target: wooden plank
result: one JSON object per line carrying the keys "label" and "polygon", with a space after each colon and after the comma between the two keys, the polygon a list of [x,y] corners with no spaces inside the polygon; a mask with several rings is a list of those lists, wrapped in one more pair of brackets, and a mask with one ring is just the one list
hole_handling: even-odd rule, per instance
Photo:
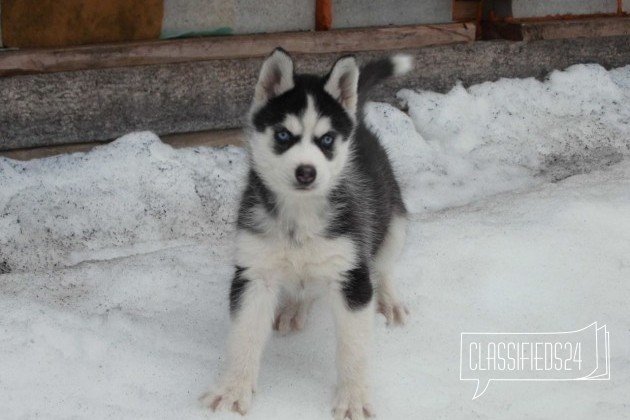
{"label": "wooden plank", "polygon": [[27,160],[38,159],[63,154],[67,154],[83,152],[87,152],[95,147],[99,145],[105,144],[108,142],[84,142],[86,143],[68,144],[53,146],[30,148],[0,151],[0,156],[6,157],[11,159],[24,161]]}
{"label": "wooden plank", "polygon": [[0,54],[0,76],[84,70],[147,65],[167,64],[224,59],[263,57],[269,54],[274,48],[281,46],[291,53],[302,54],[350,53],[362,51],[383,51],[416,48],[460,42],[469,42],[475,40],[475,26],[471,24],[458,24],[428,25],[337,30],[322,32],[306,32],[267,34],[176,40],[97,45],[47,50],[30,50],[10,51]]}
{"label": "wooden plank", "polygon": [[[244,141],[244,134],[242,129],[234,129],[230,130],[214,130],[161,136],[161,140],[175,148],[196,147],[219,147],[229,145],[242,146]],[[0,151],[0,155],[11,159],[20,160],[28,160],[44,158],[62,154],[67,154],[83,152],[87,152],[95,147],[109,143],[109,141],[101,142],[95,141],[75,144],[64,144],[56,146],[50,146],[22,149],[4,151]]]}
{"label": "wooden plank", "polygon": [[505,39],[520,41],[527,41],[585,37],[600,37],[630,35],[630,17],[605,17],[603,18],[589,18],[573,19],[551,20],[546,19],[538,21],[529,20],[523,21],[501,22],[496,23],[495,29],[499,35]]}
{"label": "wooden plank", "polygon": [[193,147],[197,147],[201,146],[208,147],[217,147],[229,145],[242,146],[244,142],[244,133],[242,129],[232,129],[230,130],[210,130],[198,132],[167,135],[161,137],[162,141],[176,148]]}
{"label": "wooden plank", "polygon": [[[261,57],[120,68],[31,75],[0,78],[0,150],[6,150],[84,142],[88,140],[110,140],[131,131],[151,130],[160,135],[241,127],[250,104],[256,78],[262,61]],[[606,67],[617,67],[630,64],[630,36],[564,39],[520,42],[493,41],[468,43],[404,50],[415,58],[416,68],[409,76],[391,80],[375,89],[373,100],[392,101],[396,90],[405,87],[443,91],[450,89],[460,79],[465,85],[495,80],[501,77],[542,77],[554,69],[562,69],[577,63],[599,63]],[[325,74],[340,54],[295,55],[297,71]],[[390,55],[393,51],[381,52],[363,52],[355,54],[359,62]]]}

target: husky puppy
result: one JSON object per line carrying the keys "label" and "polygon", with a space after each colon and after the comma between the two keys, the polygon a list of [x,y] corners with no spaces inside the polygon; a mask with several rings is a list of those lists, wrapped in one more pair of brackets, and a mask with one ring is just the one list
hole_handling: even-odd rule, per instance
{"label": "husky puppy", "polygon": [[283,49],[276,49],[263,64],[256,87],[247,130],[250,169],[238,216],[236,266],[230,293],[231,331],[229,336],[227,365],[216,390],[202,396],[203,404],[214,410],[223,409],[245,414],[250,407],[256,384],[262,351],[273,327],[282,333],[303,328],[313,297],[323,294],[330,303],[336,323],[338,381],[333,411],[335,419],[362,419],[373,415],[367,381],[368,352],[376,309],[384,314],[389,325],[403,324],[408,311],[399,300],[391,278],[392,268],[404,242],[406,210],[386,152],[363,121],[362,106],[371,87],[385,78],[406,73],[412,66],[411,57],[401,55],[369,63],[360,70],[352,56],[341,57],[324,77],[295,73],[292,59]]}

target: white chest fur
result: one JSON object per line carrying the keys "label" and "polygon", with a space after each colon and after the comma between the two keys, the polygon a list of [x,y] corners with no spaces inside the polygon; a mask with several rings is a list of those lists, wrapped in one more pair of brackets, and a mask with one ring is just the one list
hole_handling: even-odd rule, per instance
{"label": "white chest fur", "polygon": [[324,235],[325,221],[321,217],[321,212],[295,212],[288,216],[286,212],[275,217],[267,219],[265,233],[254,233],[244,230],[239,232],[237,238],[237,265],[248,268],[250,273],[269,281],[278,281],[283,286],[289,287],[293,284],[317,283],[338,281],[341,274],[355,267],[356,263],[356,251],[354,243],[347,237],[328,238]]}

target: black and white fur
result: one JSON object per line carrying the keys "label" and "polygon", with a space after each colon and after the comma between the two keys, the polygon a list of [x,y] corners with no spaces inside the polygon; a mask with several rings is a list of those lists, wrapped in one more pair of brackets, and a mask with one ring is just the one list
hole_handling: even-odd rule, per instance
{"label": "black and white fur", "polygon": [[250,168],[247,188],[243,195],[238,217],[236,268],[230,292],[231,330],[228,342],[227,366],[216,389],[202,396],[202,402],[213,410],[224,409],[245,414],[250,406],[257,379],[262,351],[273,327],[282,333],[303,328],[311,304],[315,297],[323,295],[329,300],[336,321],[338,382],[333,411],[335,419],[360,419],[373,415],[367,384],[367,360],[376,308],[384,314],[389,325],[403,324],[408,311],[398,298],[391,276],[392,268],[404,242],[406,213],[400,190],[386,153],[376,137],[363,123],[362,106],[369,88],[385,78],[406,73],[413,66],[410,57],[401,55],[369,63],[360,71],[353,57],[341,57],[325,77],[295,73],[292,59],[283,49],[276,49],[262,65],[249,118],[248,141]]}

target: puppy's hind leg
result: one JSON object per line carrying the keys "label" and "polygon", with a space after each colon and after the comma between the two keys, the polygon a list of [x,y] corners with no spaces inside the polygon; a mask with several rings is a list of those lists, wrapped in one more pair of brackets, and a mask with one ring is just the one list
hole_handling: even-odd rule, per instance
{"label": "puppy's hind leg", "polygon": [[402,250],[405,241],[406,233],[406,220],[404,216],[393,216],[389,226],[387,234],[383,243],[376,256],[373,266],[376,278],[377,304],[378,311],[384,315],[388,326],[404,324],[409,313],[407,308],[400,299],[392,278],[392,273],[396,262]]}

